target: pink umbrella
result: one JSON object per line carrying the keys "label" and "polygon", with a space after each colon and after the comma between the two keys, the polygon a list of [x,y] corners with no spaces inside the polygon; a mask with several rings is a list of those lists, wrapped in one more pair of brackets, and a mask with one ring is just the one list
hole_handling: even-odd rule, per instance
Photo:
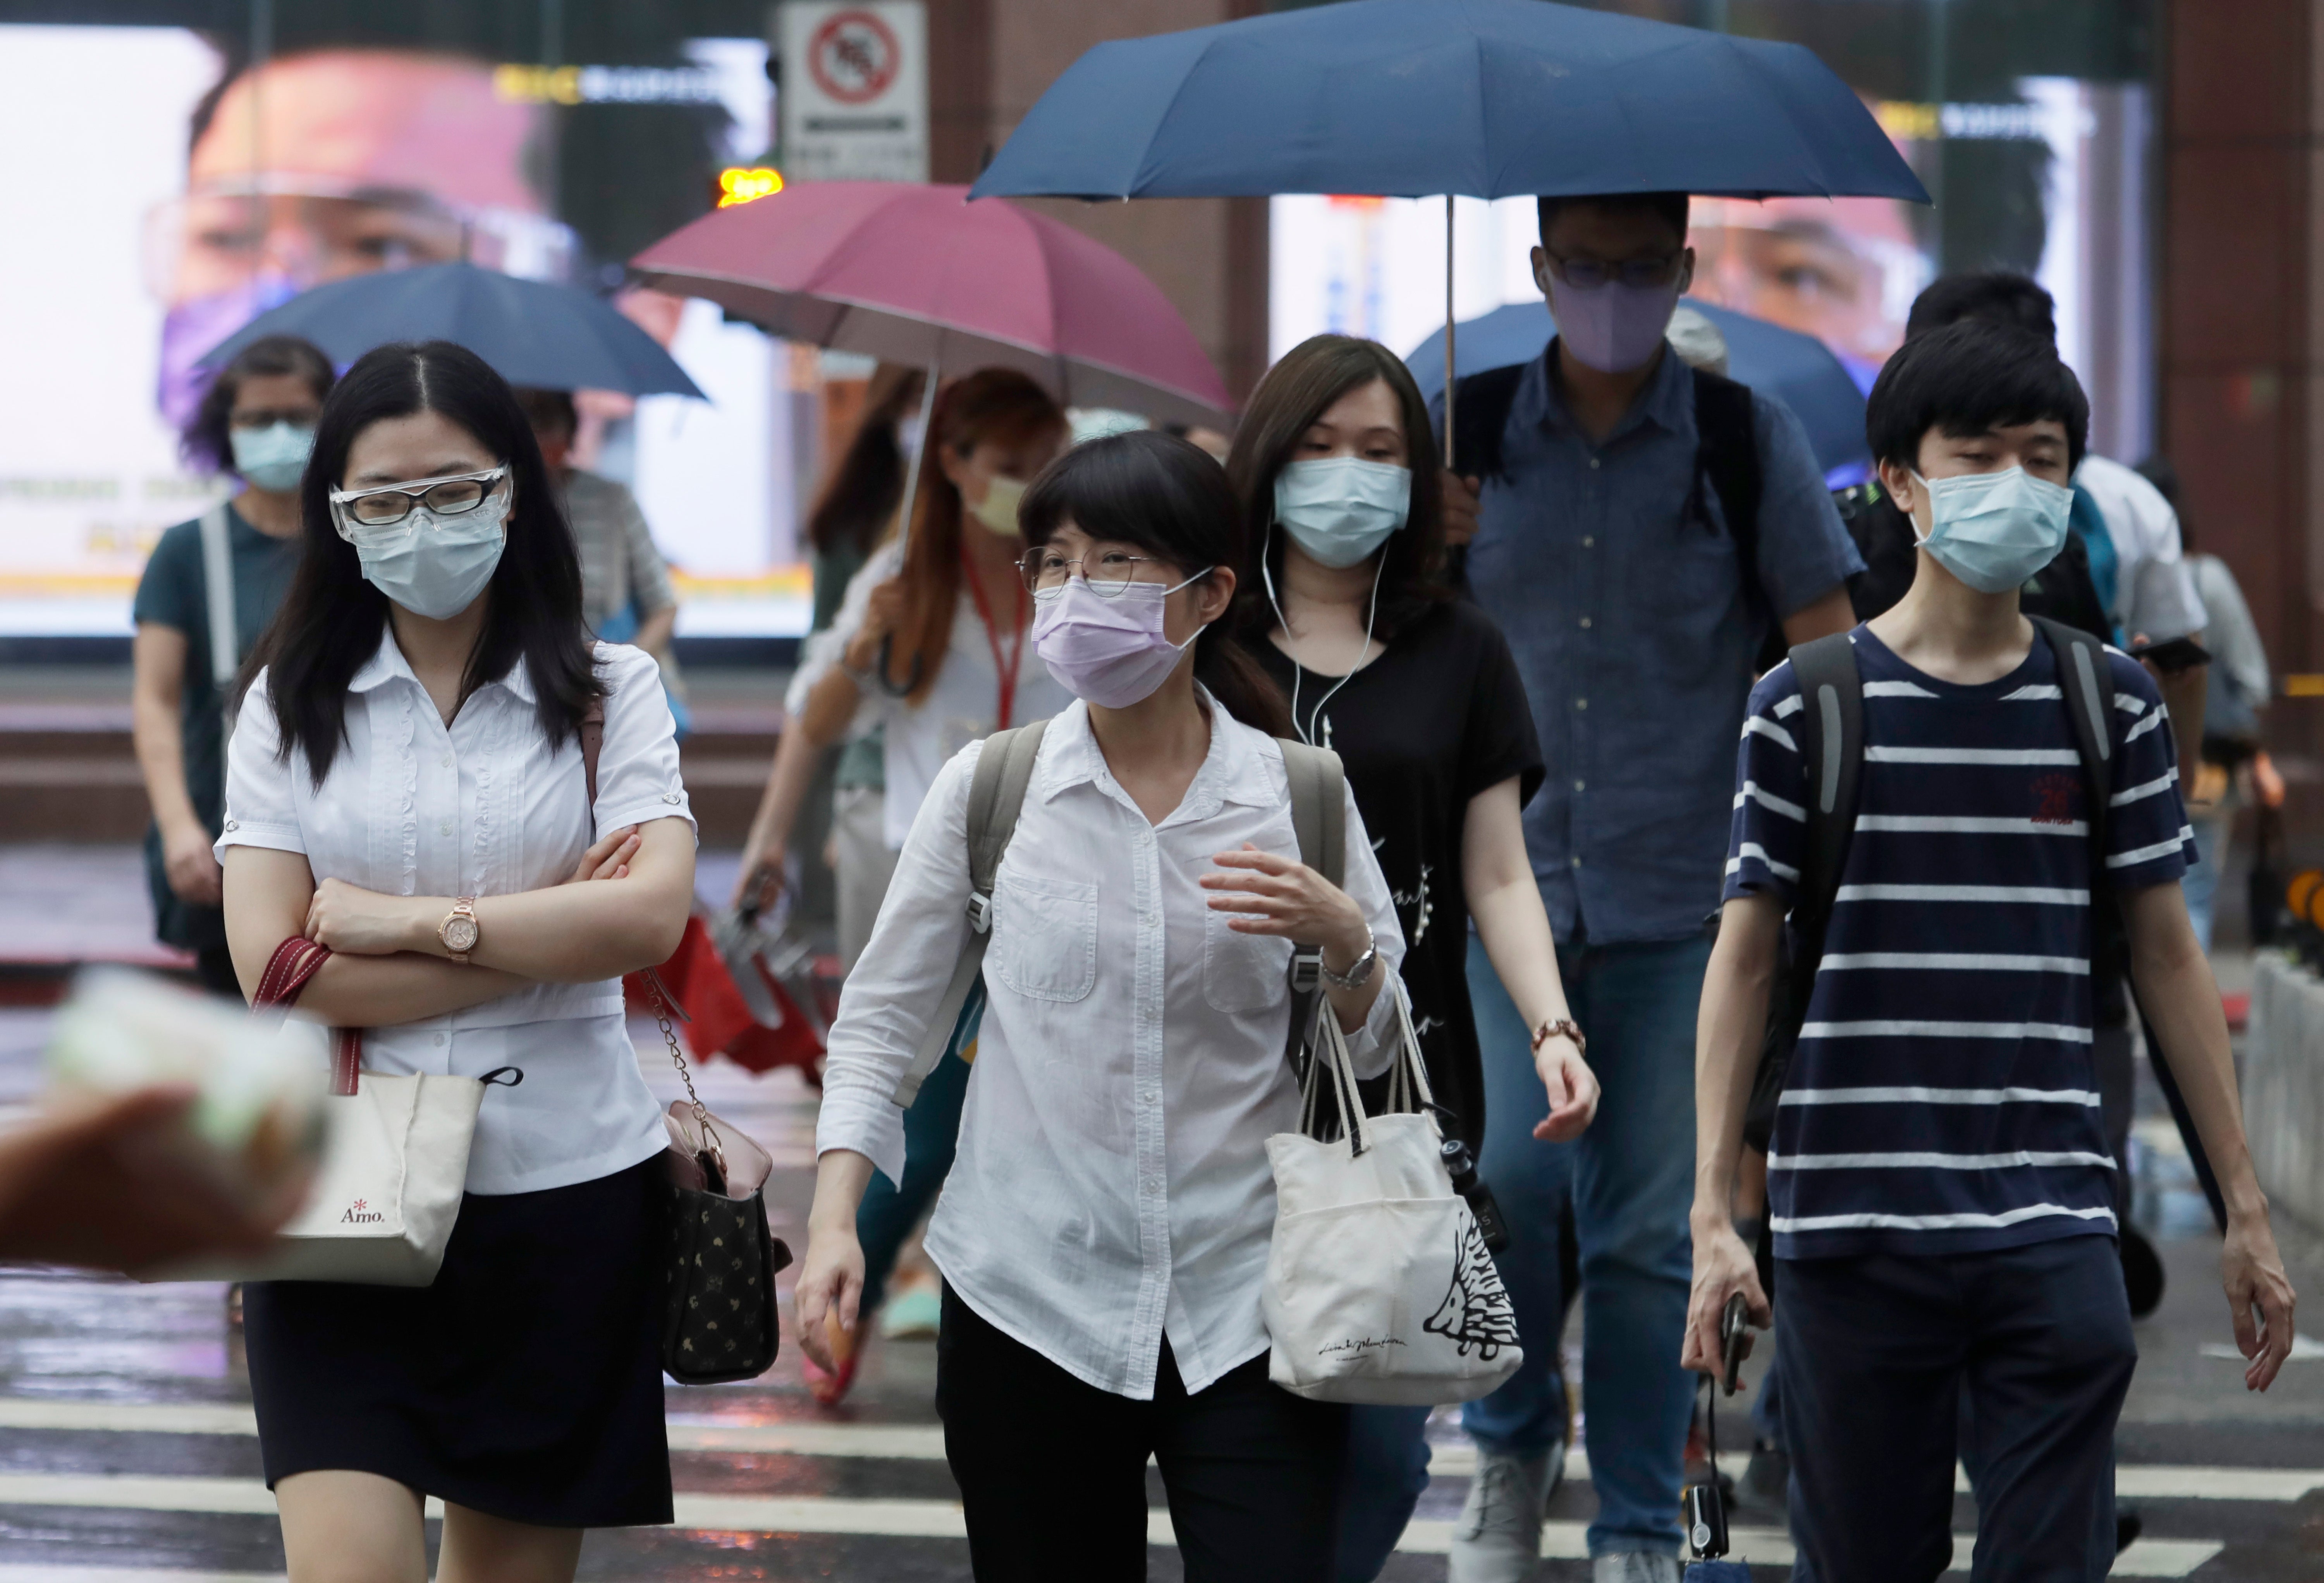
{"label": "pink umbrella", "polygon": [[1219,424],[1232,410],[1224,384],[1179,312],[1138,268],[1112,250],[1063,224],[998,199],[967,203],[965,186],[836,180],[798,184],[761,199],[713,212],[654,244],[631,261],[635,280],[653,289],[706,299],[787,339],[945,371],[999,365],[1024,370],[1068,405],[1120,407],[1162,419]]}

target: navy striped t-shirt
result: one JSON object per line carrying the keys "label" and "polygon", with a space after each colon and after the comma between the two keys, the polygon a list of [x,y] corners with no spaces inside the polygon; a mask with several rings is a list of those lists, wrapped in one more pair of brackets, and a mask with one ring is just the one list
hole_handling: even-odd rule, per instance
{"label": "navy striped t-shirt", "polygon": [[[2052,652],[2038,633],[2024,664],[1997,683],[1960,686],[1916,671],[1860,625],[1851,635],[1863,686],[1866,746],[1857,819],[1817,980],[1777,1113],[1769,1162],[1770,1216],[1779,1257],[1967,1252],[2116,1230],[2113,1184],[2093,1063],[2091,863],[2084,778]],[[2177,753],[2157,690],[2142,666],[2109,648],[2116,746],[2106,829],[2107,882],[2123,891],[2177,879],[2193,850],[2178,784]],[[1764,890],[1790,907],[1805,852],[1807,774],[1796,737],[1801,690],[1787,661],[1755,687],[1742,740],[1724,896]]]}

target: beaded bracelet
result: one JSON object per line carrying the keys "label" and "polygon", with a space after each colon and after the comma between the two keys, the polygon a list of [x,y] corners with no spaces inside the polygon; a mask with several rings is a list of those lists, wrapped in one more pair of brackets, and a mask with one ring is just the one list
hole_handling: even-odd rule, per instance
{"label": "beaded bracelet", "polygon": [[1586,1058],[1587,1042],[1586,1037],[1577,1025],[1569,1018],[1545,1022],[1534,1033],[1532,1038],[1532,1050],[1536,1055],[1544,1044],[1553,1037],[1564,1036],[1572,1042],[1578,1053]]}

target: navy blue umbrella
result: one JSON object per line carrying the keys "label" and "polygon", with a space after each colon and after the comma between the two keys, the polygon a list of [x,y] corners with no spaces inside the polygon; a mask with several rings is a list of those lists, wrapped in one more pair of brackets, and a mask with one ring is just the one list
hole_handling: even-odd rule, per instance
{"label": "navy blue umbrella", "polygon": [[1857,95],[1804,46],[1726,35],[1538,0],[1350,0],[1157,36],[1099,44],[1084,54],[1037,102],[972,189],[972,197],[1051,195],[1100,198],[1336,194],[1478,197],[1668,191],[1753,198],[1779,195],[1888,197],[1928,203],[1928,194]]}
{"label": "navy blue umbrella", "polygon": [[[1717,327],[1727,344],[1730,376],[1783,401],[1800,418],[1820,467],[1829,475],[1868,462],[1864,394],[1836,355],[1817,337],[1692,298],[1683,300]],[[1459,324],[1454,377],[1534,361],[1541,355],[1556,329],[1544,302],[1513,303]],[[1443,333],[1438,330],[1406,356],[1423,394],[1433,400],[1444,383]]]}
{"label": "navy blue umbrella", "polygon": [[703,393],[666,350],[643,329],[598,297],[568,287],[513,277],[467,263],[455,262],[367,274],[318,286],[257,318],[200,360],[217,367],[260,336],[281,334],[305,337],[343,367],[378,345],[399,341],[445,339],[472,350],[514,385],[556,390],[602,389],[638,395],[673,393],[702,398]]}

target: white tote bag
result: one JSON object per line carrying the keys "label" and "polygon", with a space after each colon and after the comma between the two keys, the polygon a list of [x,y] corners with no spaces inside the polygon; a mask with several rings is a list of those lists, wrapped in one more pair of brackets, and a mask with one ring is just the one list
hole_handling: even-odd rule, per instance
{"label": "white tote bag", "polygon": [[327,1127],[322,1158],[310,1198],[282,1230],[275,1247],[255,1258],[171,1268],[161,1280],[316,1281],[425,1287],[436,1279],[462,1200],[474,1128],[487,1080],[436,1074],[392,1075],[364,1072],[353,1094],[328,1096],[321,1102]]}
{"label": "white tote bag", "polygon": [[[1277,1190],[1277,1218],[1262,1302],[1271,1342],[1270,1379],[1309,1400],[1411,1406],[1469,1401],[1489,1394],[1522,1363],[1513,1308],[1467,1202],[1455,1192],[1439,1151],[1443,1137],[1426,1105],[1431,1098],[1401,984],[1391,979],[1402,1026],[1389,1100],[1412,1107],[1376,1117],[1364,1116],[1344,1038],[1322,996],[1306,1079],[1304,1131],[1274,1135],[1267,1145]],[[1318,1084],[1333,1070],[1342,1136],[1329,1142],[1317,1139]]]}

